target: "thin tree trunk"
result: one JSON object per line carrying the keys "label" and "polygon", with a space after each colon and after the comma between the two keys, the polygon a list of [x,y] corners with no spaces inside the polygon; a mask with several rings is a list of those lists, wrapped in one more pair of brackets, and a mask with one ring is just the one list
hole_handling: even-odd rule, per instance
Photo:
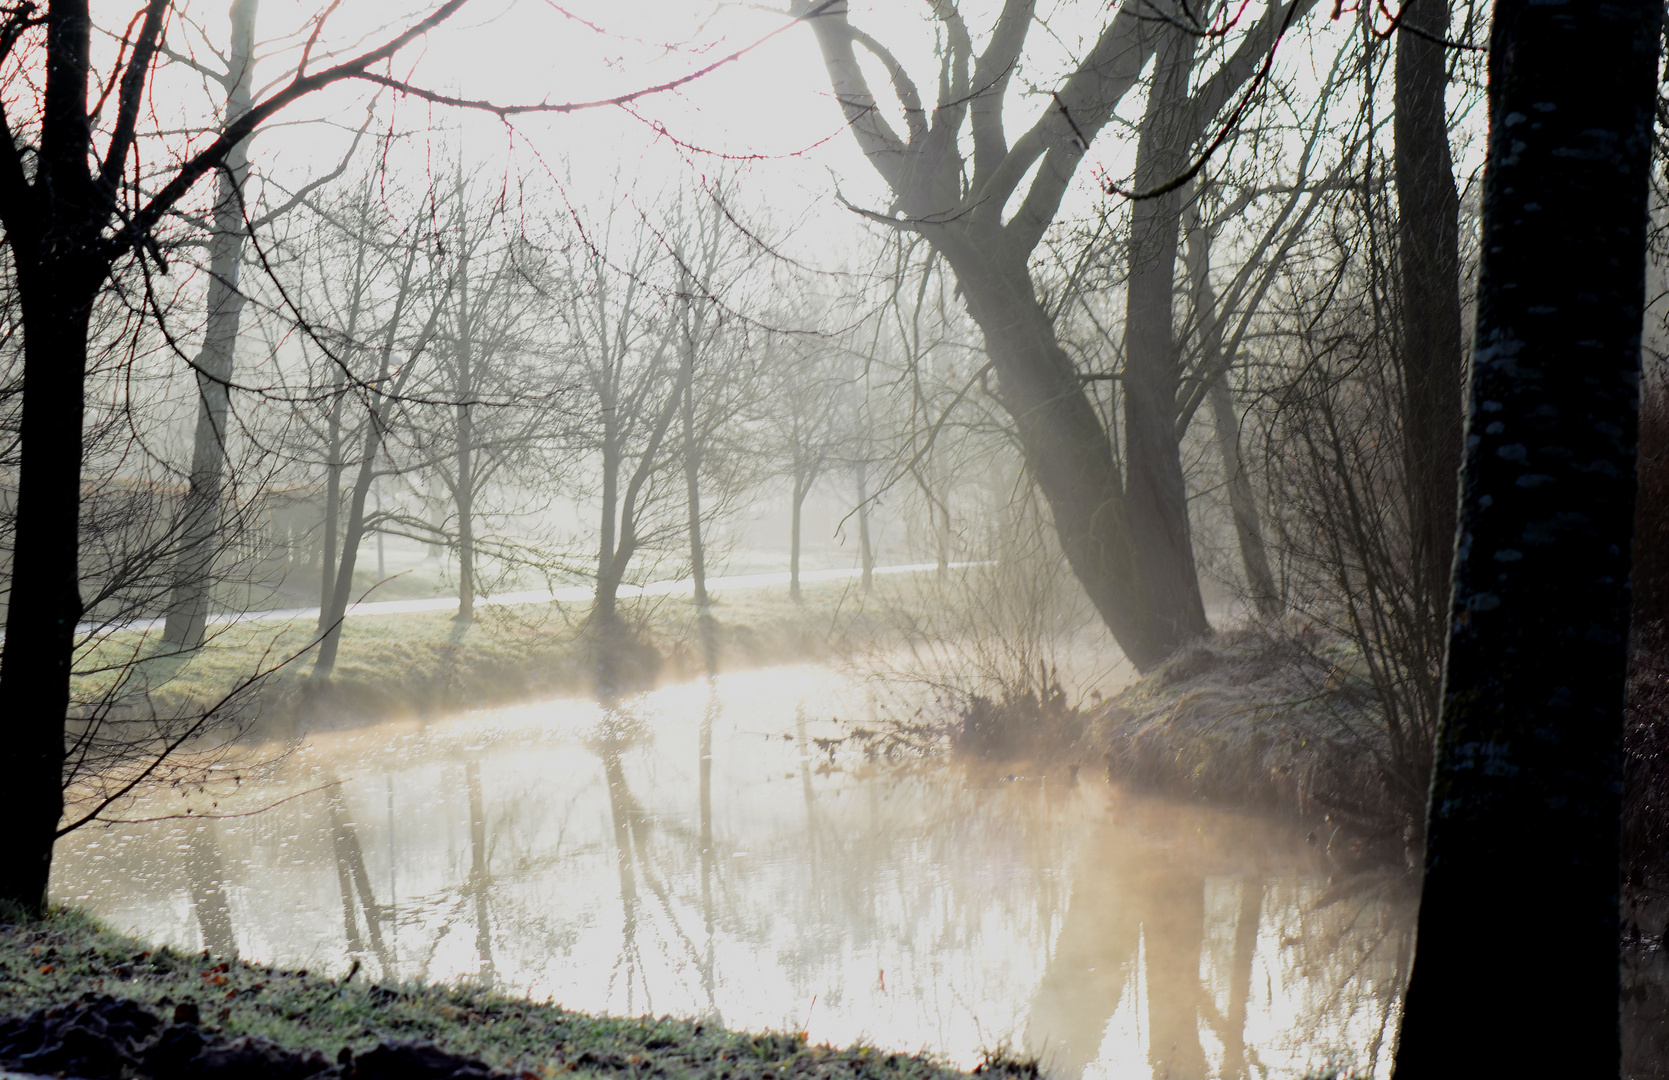
{"label": "thin tree trunk", "polygon": [[344,406],[345,384],[339,368],[333,381],[332,403],[327,422],[327,446],[326,479],[321,568],[319,634],[328,628],[327,612],[335,591],[342,473],[344,468],[342,449],[341,411]]}
{"label": "thin tree trunk", "polygon": [[[368,390],[371,400],[367,416],[358,474],[351,494],[340,563],[335,574],[334,586],[327,605],[321,608],[320,631],[322,638],[313,671],[314,679],[326,679],[332,674],[341,638],[342,625],[351,595],[358,551],[365,529],[365,504],[376,473],[376,460],[381,449],[390,401],[385,389],[391,374],[394,349],[404,313],[412,291],[412,272],[416,259],[416,248],[409,253],[381,349],[381,361],[377,379]],[[415,354],[403,366],[393,388],[393,396],[397,396],[417,364]],[[432,331],[442,306],[437,302],[419,339],[424,343]]]}
{"label": "thin tree trunk", "polygon": [[[175,569],[175,582],[163,633],[165,641],[191,651],[201,646],[211,597],[211,570],[220,523],[229,391],[244,299],[239,286],[245,223],[242,193],[248,170],[246,139],[230,150],[220,176],[211,247],[205,340],[196,360],[199,408],[189,485],[180,521],[180,549]],[[231,8],[232,42],[225,120],[229,122],[249,111],[254,63],[254,28],[258,0],[235,0]]]}
{"label": "thin tree trunk", "polygon": [[612,420],[613,408],[605,405],[602,457],[601,530],[598,563],[598,583],[592,618],[601,625],[613,624],[617,616],[617,594],[621,576],[615,567],[620,459],[617,434]]}
{"label": "thin tree trunk", "polygon": [[1404,30],[1397,35],[1393,123],[1395,143],[1394,167],[1399,206],[1398,221],[1401,298],[1401,348],[1404,382],[1403,423],[1416,601],[1427,620],[1434,665],[1440,659],[1455,543],[1458,478],[1462,449],[1464,352],[1460,292],[1459,205],[1448,138],[1445,103],[1448,52],[1439,41],[1447,36],[1450,22],[1449,0],[1418,0],[1402,14]]}
{"label": "thin tree trunk", "polygon": [[856,467],[856,477],[858,497],[857,513],[861,566],[861,588],[867,593],[872,587],[875,560],[870,525],[869,494],[867,488],[867,464],[861,460]]}
{"label": "thin tree trunk", "polygon": [[700,611],[705,612],[710,603],[706,587],[706,569],[702,527],[700,489],[701,452],[696,433],[694,387],[695,346],[693,333],[689,325],[689,308],[685,306],[685,352],[681,383],[683,438],[683,460],[686,484],[694,602]]}
{"label": "thin tree trunk", "polygon": [[[461,230],[458,240],[460,252],[455,279],[458,292],[457,321],[455,405],[457,473],[454,494],[458,518],[458,621],[466,623],[473,619],[475,595],[475,551],[473,525],[474,468],[473,421],[470,402],[474,394],[473,344],[476,314],[471,307],[470,243]],[[457,188],[460,223],[464,220],[464,185],[460,175]]]}
{"label": "thin tree trunk", "polygon": [[1654,0],[1576,6],[1497,0],[1493,13],[1478,309],[1450,626],[1416,950],[1395,1070],[1405,1080],[1438,1076],[1618,1076],[1618,871],[1621,762],[1648,191],[1662,5]]}
{"label": "thin tree trunk", "polygon": [[796,469],[793,479],[791,498],[790,589],[790,599],[798,604],[802,598],[800,578],[802,524],[802,510],[808,484],[802,471]]}
{"label": "thin tree trunk", "polygon": [[1227,386],[1227,373],[1212,381],[1208,394],[1214,417],[1215,435],[1222,464],[1232,517],[1247,583],[1248,592],[1259,615],[1266,619],[1278,616],[1283,608],[1269,561],[1254,492],[1240,453],[1240,420]]}
{"label": "thin tree trunk", "polygon": [[1203,223],[1196,220],[1189,230],[1188,271],[1192,279],[1195,317],[1200,336],[1200,353],[1197,370],[1218,373],[1207,386],[1207,396],[1212,410],[1216,440],[1249,597],[1259,615],[1265,619],[1277,617],[1283,608],[1270,564],[1255,495],[1240,453],[1241,425],[1229,388],[1229,365],[1224,362],[1224,313],[1217,310],[1217,300],[1210,278],[1212,233]]}
{"label": "thin tree trunk", "polygon": [[[313,678],[327,679],[332,673],[339,647],[343,622],[351,594],[359,547],[364,535],[365,504],[375,471],[375,464],[381,441],[381,425],[374,409],[367,419],[366,434],[358,476],[351,492],[341,557],[329,602],[320,615],[322,639],[313,670]],[[383,378],[387,378],[387,365],[385,361]]]}
{"label": "thin tree trunk", "polygon": [[948,482],[942,496],[935,499],[930,511],[934,519],[935,527],[937,574],[941,580],[947,579],[950,567],[951,529],[949,502],[949,487]]}

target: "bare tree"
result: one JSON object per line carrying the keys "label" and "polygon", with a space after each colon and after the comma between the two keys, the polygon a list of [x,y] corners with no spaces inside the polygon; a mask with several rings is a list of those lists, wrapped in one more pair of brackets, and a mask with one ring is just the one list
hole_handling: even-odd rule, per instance
{"label": "bare tree", "polygon": [[[872,216],[926,237],[954,270],[999,377],[1001,398],[1052,511],[1063,550],[1096,607],[1136,666],[1149,670],[1185,641],[1208,632],[1193,562],[1176,434],[1178,379],[1170,304],[1188,156],[1239,91],[1266,69],[1270,50],[1313,0],[1274,4],[1230,51],[1226,34],[1206,33],[1184,5],[1152,15],[1147,0],[1124,2],[1038,121],[1011,144],[1003,129],[1004,98],[1035,19],[1033,0],[1006,2],[979,55],[959,10],[949,3],[933,7],[944,35],[937,105],[929,112],[913,80],[885,46],[849,23],[845,3],[817,6],[802,0],[793,7],[816,32],[836,96],[860,145],[896,198],[889,211]],[[1126,388],[1121,455],[1056,334],[1029,272],[1028,259],[1052,222],[1088,146],[1155,56],[1156,73],[1138,147],[1135,184],[1153,196],[1138,202],[1133,214],[1127,333],[1131,342],[1122,376]],[[887,121],[857,62],[859,48],[876,57],[886,69],[906,121],[902,137]],[[1215,70],[1195,76],[1202,44],[1223,55]],[[1029,174],[1033,176],[1011,219],[1004,214]],[[972,162],[963,159],[963,127],[971,138]]]}

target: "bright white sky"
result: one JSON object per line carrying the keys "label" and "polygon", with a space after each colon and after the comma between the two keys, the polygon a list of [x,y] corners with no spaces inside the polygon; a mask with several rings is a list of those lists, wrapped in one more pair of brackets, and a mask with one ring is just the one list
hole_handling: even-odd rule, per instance
{"label": "bright white sky", "polygon": [[[673,92],[641,101],[635,117],[616,107],[569,115],[519,117],[510,128],[493,118],[383,93],[378,106],[379,126],[435,134],[411,139],[407,169],[445,147],[461,145],[482,167],[563,178],[569,197],[580,204],[613,190],[616,171],[648,191],[699,174],[743,168],[785,221],[819,217],[825,225],[801,233],[824,238],[853,226],[853,217],[832,203],[835,183],[852,201],[883,208],[886,192],[845,130],[810,29],[792,25],[745,57]],[[586,101],[678,78],[784,27],[783,0],[756,4],[679,0],[475,0],[457,17],[400,56],[393,73],[434,90],[497,102]],[[329,91],[283,115],[285,123],[256,140],[256,170],[290,185],[333,166],[374,91],[360,84]],[[1109,12],[1099,4],[1045,0],[1043,25],[1034,28],[1020,78],[1027,84],[1053,89],[1100,29]],[[926,2],[856,0],[851,19],[887,44],[913,72],[925,98],[932,99],[938,71]],[[327,24],[320,46],[347,54],[383,39],[428,8],[415,0],[344,0]],[[259,35],[267,44],[256,83],[277,79],[292,63],[322,0],[260,0]],[[159,83],[156,98],[159,117],[175,109],[200,116],[221,94],[178,66]],[[230,0],[188,0],[181,9],[217,49],[227,40]],[[1011,133],[1029,126],[1047,98],[1010,92]],[[118,32],[133,10],[132,0],[95,0],[101,26]],[[961,5],[976,38],[991,21],[1001,0],[967,0]],[[1128,150],[1110,130],[1095,148],[1111,165],[1127,156]],[[181,22],[169,36],[176,48],[201,49],[202,34]],[[654,123],[700,150],[685,149],[656,133]],[[879,70],[872,74],[874,90],[887,91]],[[747,160],[728,164],[723,154]]]}

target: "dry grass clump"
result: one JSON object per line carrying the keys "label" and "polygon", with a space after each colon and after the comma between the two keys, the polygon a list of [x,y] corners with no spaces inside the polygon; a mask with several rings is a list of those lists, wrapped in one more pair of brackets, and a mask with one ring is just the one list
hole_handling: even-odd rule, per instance
{"label": "dry grass clump", "polygon": [[1398,845],[1407,834],[1411,809],[1398,796],[1385,767],[1388,739],[1363,661],[1349,643],[1308,623],[1289,622],[1236,628],[1182,650],[1154,674],[1109,701],[1093,716],[1083,743],[1086,760],[1100,752],[1111,778],[1172,794],[1329,817],[1350,830],[1359,845],[1377,841]]}

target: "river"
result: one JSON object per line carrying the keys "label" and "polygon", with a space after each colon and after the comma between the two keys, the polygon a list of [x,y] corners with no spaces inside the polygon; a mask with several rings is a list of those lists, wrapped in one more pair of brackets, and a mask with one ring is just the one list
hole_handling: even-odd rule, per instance
{"label": "river", "polygon": [[[83,829],[59,842],[51,895],[89,907],[115,926],[194,950],[205,947],[275,964],[338,972],[358,958],[373,979],[474,980],[581,1010],[713,1016],[734,1027],[804,1030],[813,1040],[930,1050],[966,1067],[997,1046],[1036,1054],[1056,1078],[1303,1076],[1329,1068],[1383,1077],[1411,938],[1411,897],[1371,874],[1345,878],[1327,855],[1328,837],[1262,818],[1127,793],[1091,767],[1036,777],[930,763],[880,764],[834,739],[899,703],[872,682],[831,668],[805,665],[731,674],[635,696],[610,709],[585,700],[550,701],[314,736],[242,764],[236,795],[165,791],[124,812],[147,823]],[[166,820],[185,806],[230,815],[277,803],[261,813],[213,820]]]}

